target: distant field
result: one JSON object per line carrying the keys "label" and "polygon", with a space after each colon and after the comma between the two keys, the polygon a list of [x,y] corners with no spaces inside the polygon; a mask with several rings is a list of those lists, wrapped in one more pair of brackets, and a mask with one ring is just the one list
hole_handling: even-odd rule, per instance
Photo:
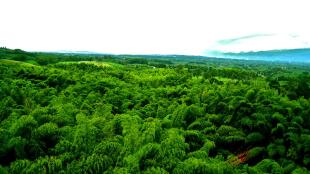
{"label": "distant field", "polygon": [[17,65],[30,66],[37,66],[35,65],[30,63],[18,61],[13,60],[1,59],[0,58],[0,63],[13,65]]}
{"label": "distant field", "polygon": [[109,63],[104,62],[92,61],[82,61],[74,62],[70,61],[72,62],[68,61],[70,62],[60,62],[60,64],[73,64],[77,63],[81,64],[79,63],[91,64],[101,67],[109,67],[112,65]]}

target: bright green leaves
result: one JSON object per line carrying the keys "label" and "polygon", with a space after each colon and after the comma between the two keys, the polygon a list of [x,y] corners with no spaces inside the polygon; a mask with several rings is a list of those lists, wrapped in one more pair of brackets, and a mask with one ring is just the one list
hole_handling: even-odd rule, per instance
{"label": "bright green leaves", "polygon": [[284,172],[282,168],[278,163],[273,160],[269,159],[265,159],[263,160],[256,165],[255,168],[260,172],[275,174],[283,174]]}
{"label": "bright green leaves", "polygon": [[142,138],[143,142],[141,143],[146,144],[155,142],[158,143],[161,141],[161,136],[163,131],[162,129],[160,120],[151,118],[149,118],[145,120],[141,129],[142,133]]}
{"label": "bright green leaves", "polygon": [[80,113],[77,117],[78,127],[77,125],[73,134],[73,143],[76,147],[76,152],[79,153],[85,152],[86,153],[90,153],[94,147],[95,144],[101,141],[104,136],[103,132],[90,121],[85,115],[81,114]]}
{"label": "bright green leaves", "polygon": [[186,128],[188,126],[197,119],[203,116],[203,110],[199,107],[194,105],[188,106],[184,105],[179,105],[174,112],[172,116],[173,126],[178,127],[182,127]]}
{"label": "bright green leaves", "polygon": [[119,144],[121,143],[110,141],[112,142],[107,141],[103,141],[95,147],[93,153],[96,154],[100,154],[109,156],[113,161],[115,164],[119,161],[123,159],[120,158],[123,156],[120,156],[124,151],[122,144]]}
{"label": "bright green leaves", "polygon": [[189,158],[183,162],[178,164],[174,170],[173,169],[173,174],[226,174],[235,173],[232,167],[227,164],[226,163],[219,160],[211,159],[203,159]]}
{"label": "bright green leaves", "polygon": [[33,134],[33,138],[37,140],[42,147],[43,150],[47,152],[48,149],[54,147],[58,142],[60,138],[60,130],[56,124],[54,123],[45,123],[36,129]]}
{"label": "bright green leaves", "polygon": [[185,141],[189,146],[189,151],[191,152],[195,151],[199,149],[203,146],[206,139],[205,135],[202,134],[198,131],[185,131],[183,137],[184,135]]}
{"label": "bright green leaves", "polygon": [[160,156],[161,162],[160,160],[161,166],[162,166],[169,171],[171,171],[178,163],[184,159],[186,155],[186,151],[188,150],[189,146],[185,141],[185,139],[181,134],[180,136],[180,131],[177,129],[172,128],[167,131],[163,138],[162,142],[161,143]]}
{"label": "bright green leaves", "polygon": [[79,161],[76,161],[76,164],[75,162],[70,164],[67,171],[69,173],[102,173],[107,170],[112,163],[112,160],[108,156],[99,154],[93,154],[93,155],[83,158]]}
{"label": "bright green leaves", "polygon": [[11,126],[10,131],[12,134],[16,136],[20,136],[26,138],[30,138],[31,134],[31,133],[37,126],[37,121],[31,116],[22,116]]}

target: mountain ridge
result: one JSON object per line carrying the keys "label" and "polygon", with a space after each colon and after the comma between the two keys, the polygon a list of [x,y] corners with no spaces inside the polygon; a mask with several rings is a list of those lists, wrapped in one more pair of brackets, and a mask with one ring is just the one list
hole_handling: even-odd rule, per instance
{"label": "mountain ridge", "polygon": [[289,61],[306,62],[310,62],[310,48],[299,48],[297,49],[286,49],[274,50],[260,51],[240,52],[238,53],[224,52],[218,53],[222,56],[226,58],[233,58],[257,60],[277,61]]}

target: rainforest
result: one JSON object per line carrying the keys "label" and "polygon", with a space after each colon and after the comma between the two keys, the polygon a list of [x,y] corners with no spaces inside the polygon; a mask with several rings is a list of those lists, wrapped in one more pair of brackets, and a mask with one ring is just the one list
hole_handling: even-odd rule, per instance
{"label": "rainforest", "polygon": [[0,174],[20,174],[25,173],[34,174],[75,173],[136,174],[202,174],[206,173],[215,174],[245,173],[254,174],[264,173],[283,174],[298,174],[309,173],[310,161],[310,64],[245,60],[220,59],[195,56],[121,55],[46,53],[27,52],[17,49],[0,48]]}

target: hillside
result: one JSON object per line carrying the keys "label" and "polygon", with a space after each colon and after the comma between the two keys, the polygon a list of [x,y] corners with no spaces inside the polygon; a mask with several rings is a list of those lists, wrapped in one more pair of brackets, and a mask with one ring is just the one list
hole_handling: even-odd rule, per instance
{"label": "hillside", "polygon": [[222,55],[225,57],[235,58],[251,60],[259,60],[274,61],[293,62],[310,63],[310,50],[309,48],[305,48],[303,49],[298,49],[278,50],[265,51],[251,52],[231,53],[223,53]]}

